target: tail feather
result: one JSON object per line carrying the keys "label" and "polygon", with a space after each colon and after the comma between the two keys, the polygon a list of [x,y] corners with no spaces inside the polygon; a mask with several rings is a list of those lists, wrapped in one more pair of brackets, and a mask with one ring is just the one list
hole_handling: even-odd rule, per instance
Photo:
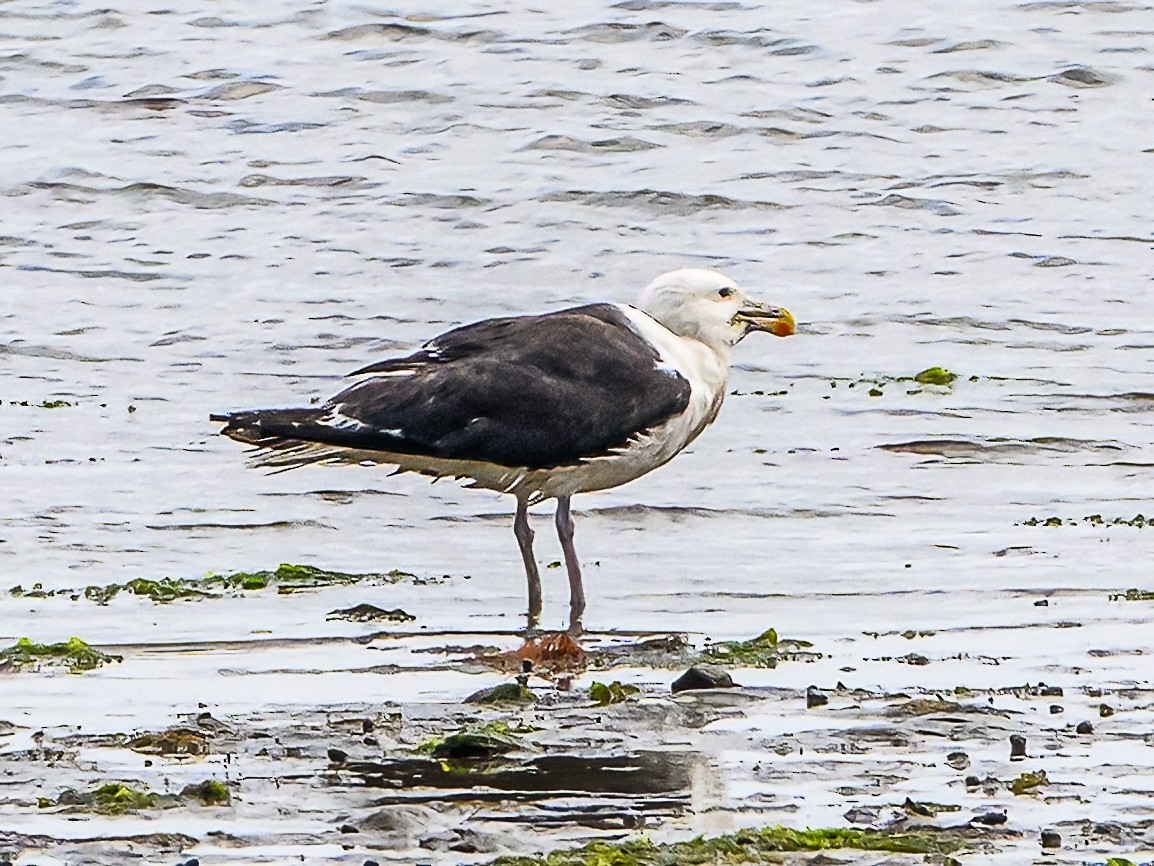
{"label": "tail feather", "polygon": [[366,431],[334,425],[331,410],[327,408],[296,408],[288,409],[254,410],[210,415],[210,420],[226,424],[221,433],[236,441],[253,446],[257,449],[251,460],[252,466],[270,469],[275,473],[313,464],[353,464],[376,463],[395,466],[397,458],[365,442]]}
{"label": "tail feather", "polygon": [[325,428],[319,422],[326,415],[326,410],[313,408],[252,410],[224,414],[209,415],[212,421],[226,423],[220,433],[237,441],[265,448],[276,448],[299,444],[303,441],[318,441],[318,432],[324,432]]}

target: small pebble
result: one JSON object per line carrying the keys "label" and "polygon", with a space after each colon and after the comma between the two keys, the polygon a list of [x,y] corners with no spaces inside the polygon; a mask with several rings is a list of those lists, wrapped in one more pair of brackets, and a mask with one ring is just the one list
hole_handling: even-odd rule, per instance
{"label": "small pebble", "polygon": [[1093,733],[1093,725],[1088,721],[1083,721],[1078,723],[1075,729],[1076,733],[1080,735],[1088,735]]}
{"label": "small pebble", "polygon": [[360,832],[358,828],[352,825],[348,824],[344,824],[338,828],[340,833],[345,834],[355,834]]}
{"label": "small pebble", "polygon": [[1110,706],[1104,703],[1099,706],[1099,713],[1100,717],[1105,718],[1115,715],[1115,710]]}
{"label": "small pebble", "polygon": [[344,764],[348,757],[347,753],[340,749],[334,748],[327,749],[327,755],[331,763],[338,765]]}
{"label": "small pebble", "polygon": [[1041,833],[1041,844],[1042,848],[1047,849],[1057,848],[1061,847],[1061,837],[1058,832],[1051,830],[1043,830]]}
{"label": "small pebble", "polygon": [[970,775],[965,778],[965,786],[968,788],[978,788],[981,784],[981,779],[976,775]]}
{"label": "small pebble", "polygon": [[1061,705],[1053,704],[1049,708],[1050,714],[1059,714],[1065,711]]}
{"label": "small pebble", "polygon": [[1025,736],[1018,734],[1010,735],[1011,754],[1010,755],[1011,760],[1027,758],[1026,745],[1026,740]]}
{"label": "small pebble", "polygon": [[829,697],[815,686],[812,685],[807,688],[806,695],[806,705],[808,710],[816,707],[825,706],[829,701]]}
{"label": "small pebble", "polygon": [[1064,693],[1062,687],[1056,686],[1045,686],[1044,684],[1040,684],[1041,690],[1040,692],[1041,696],[1058,697],[1063,696]]}
{"label": "small pebble", "polygon": [[378,862],[374,860],[366,860],[361,866],[379,866]]}
{"label": "small pebble", "polygon": [[362,720],[362,733],[366,734],[370,733],[374,730],[375,726],[373,720],[367,718]]}
{"label": "small pebble", "polygon": [[374,747],[379,745],[379,740],[375,737],[371,736],[367,736],[363,738],[363,743],[368,746],[374,746]]}

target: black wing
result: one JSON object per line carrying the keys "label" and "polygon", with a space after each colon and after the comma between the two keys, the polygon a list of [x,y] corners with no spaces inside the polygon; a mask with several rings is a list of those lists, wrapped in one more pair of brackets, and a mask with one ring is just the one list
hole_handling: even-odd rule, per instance
{"label": "black wing", "polygon": [[487,462],[513,467],[549,468],[612,452],[636,436],[686,409],[691,393],[687,379],[659,364],[658,352],[634,330],[618,308],[600,303],[544,315],[487,320],[446,332],[409,357],[378,362],[357,372],[378,374],[352,386],[315,409],[256,411],[227,416],[226,435],[263,446],[284,439],[358,449]]}

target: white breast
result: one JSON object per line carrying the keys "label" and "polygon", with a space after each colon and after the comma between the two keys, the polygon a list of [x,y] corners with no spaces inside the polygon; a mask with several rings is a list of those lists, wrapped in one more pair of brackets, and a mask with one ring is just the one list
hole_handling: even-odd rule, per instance
{"label": "white breast", "polygon": [[631,442],[617,453],[589,459],[576,466],[527,472],[516,487],[531,492],[536,500],[562,495],[611,488],[632,480],[666,463],[699,435],[716,417],[725,395],[728,379],[728,353],[723,355],[701,342],[674,334],[644,312],[628,305],[618,304],[618,308],[638,333],[658,351],[658,368],[687,379],[691,389],[689,404],[684,411]]}

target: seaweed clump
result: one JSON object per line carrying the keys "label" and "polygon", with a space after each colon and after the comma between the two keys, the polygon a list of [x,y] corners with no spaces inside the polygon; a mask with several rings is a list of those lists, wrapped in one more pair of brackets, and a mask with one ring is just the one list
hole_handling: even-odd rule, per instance
{"label": "seaweed clump", "polygon": [[493,861],[492,866],[668,866],[703,866],[723,863],[732,865],[765,862],[765,855],[794,851],[815,851],[845,848],[915,854],[949,854],[962,848],[964,843],[959,836],[941,832],[890,833],[838,828],[797,830],[780,826],[771,826],[712,838],[698,837],[689,841],[657,844],[644,837],[613,843],[596,841],[577,849],[550,852],[540,857],[505,856]]}
{"label": "seaweed clump", "polygon": [[950,386],[958,378],[957,374],[951,372],[939,366],[935,366],[922,370],[913,377],[914,381],[920,384],[925,384],[946,387]]}
{"label": "seaweed clump", "polygon": [[622,703],[627,701],[629,697],[640,692],[640,688],[634,685],[624,684],[616,680],[608,685],[597,681],[593,682],[589,688],[589,699],[599,706]]}
{"label": "seaweed clump", "polygon": [[790,639],[781,639],[773,627],[752,639],[744,641],[725,641],[712,644],[703,651],[700,659],[706,662],[754,667],[774,668],[782,661],[805,659],[811,659],[820,655],[806,651],[813,646],[809,641]]}
{"label": "seaweed clump", "polygon": [[123,660],[122,656],[111,655],[96,649],[77,637],[73,637],[65,641],[51,644],[37,643],[28,638],[21,638],[12,646],[0,652],[0,663],[17,668],[33,667],[44,663],[66,665],[71,673],[79,673],[96,668],[113,661],[119,662]]}
{"label": "seaweed clump", "polygon": [[1009,787],[1013,794],[1018,795],[1035,792],[1037,788],[1050,784],[1044,770],[1039,770],[1034,772],[1025,772],[1011,782]]}
{"label": "seaweed clump", "polygon": [[209,779],[198,783],[186,785],[181,791],[181,797],[193,799],[205,806],[231,805],[231,794],[227,784],[216,779]]}
{"label": "seaweed clump", "polygon": [[[83,591],[84,598],[102,605],[107,604],[122,592],[163,603],[186,599],[217,598],[223,595],[263,590],[274,586],[280,595],[337,585],[346,586],[360,583],[393,584],[406,580],[419,584],[443,582],[447,577],[426,578],[398,569],[382,573],[349,573],[300,564],[282,563],[276,569],[222,574],[210,573],[202,578],[136,578],[126,582],[87,587]],[[412,618],[409,614],[399,611],[381,611],[387,617],[401,622]],[[77,594],[74,589],[40,592],[39,597]],[[16,585],[9,592],[15,596],[29,596],[35,594]]]}
{"label": "seaweed clump", "polygon": [[55,800],[48,798],[40,798],[37,805],[41,808],[50,808],[60,806],[85,807],[100,814],[118,815],[127,812],[157,808],[156,795],[146,790],[140,790],[120,782],[114,782],[105,784],[89,792],[78,792],[73,789],[65,789]]}
{"label": "seaweed clump", "polygon": [[1122,593],[1111,594],[1109,597],[1111,601],[1119,600],[1132,601],[1154,601],[1154,591],[1131,588]]}

